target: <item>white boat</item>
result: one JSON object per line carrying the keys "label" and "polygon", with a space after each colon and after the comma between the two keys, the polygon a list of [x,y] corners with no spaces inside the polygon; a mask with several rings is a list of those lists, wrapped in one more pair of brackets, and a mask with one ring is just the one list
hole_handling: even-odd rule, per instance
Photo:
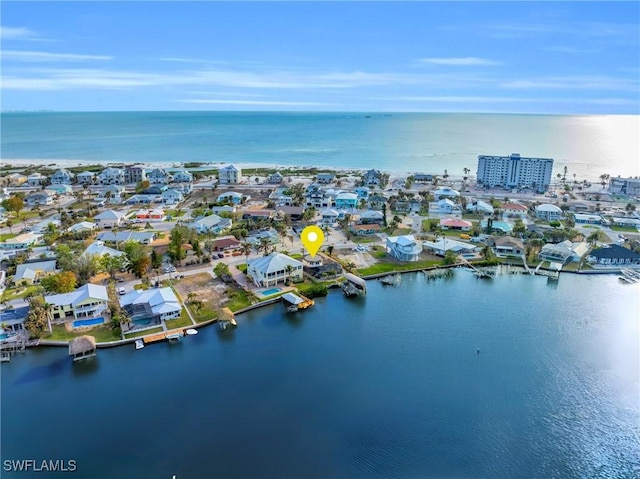
{"label": "white boat", "polygon": [[194,335],[198,334],[198,330],[191,328],[189,329],[187,329],[186,332],[187,335]]}
{"label": "white boat", "polygon": [[142,339],[137,339],[135,342],[135,346],[136,350],[138,350],[144,348],[144,343]]}

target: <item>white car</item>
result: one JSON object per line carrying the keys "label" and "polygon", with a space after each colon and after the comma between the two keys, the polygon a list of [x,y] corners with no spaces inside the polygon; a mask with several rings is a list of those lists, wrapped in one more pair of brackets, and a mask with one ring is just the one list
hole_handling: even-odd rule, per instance
{"label": "white car", "polygon": [[118,293],[121,295],[125,295],[126,294],[126,290],[122,287],[118,289]]}

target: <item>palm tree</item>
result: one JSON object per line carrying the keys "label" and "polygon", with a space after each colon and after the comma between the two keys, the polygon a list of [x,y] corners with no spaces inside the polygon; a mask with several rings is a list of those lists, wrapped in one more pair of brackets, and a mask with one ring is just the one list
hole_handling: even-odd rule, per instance
{"label": "palm tree", "polygon": [[356,266],[354,262],[352,261],[346,262],[344,266],[347,271],[352,272],[352,271]]}
{"label": "palm tree", "polygon": [[271,246],[268,238],[264,237],[260,238],[259,243],[257,247],[258,251],[263,251],[263,256],[268,256],[270,252],[271,248]]}
{"label": "palm tree", "polygon": [[243,255],[245,255],[246,261],[248,264],[248,257],[250,254],[252,250],[252,246],[249,242],[244,242],[240,245],[240,249]]}
{"label": "palm tree", "polygon": [[285,268],[286,276],[286,283],[289,284],[290,284],[291,273],[295,270],[294,269],[292,265],[288,264]]}

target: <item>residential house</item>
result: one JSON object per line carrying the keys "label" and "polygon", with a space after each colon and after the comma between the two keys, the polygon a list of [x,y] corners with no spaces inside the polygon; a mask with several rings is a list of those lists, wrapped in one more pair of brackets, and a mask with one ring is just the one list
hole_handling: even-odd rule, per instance
{"label": "residential house", "polygon": [[364,185],[369,186],[376,186],[380,184],[382,175],[380,171],[373,169],[369,169],[363,176],[363,181]]}
{"label": "residential house", "polygon": [[117,211],[111,210],[107,210],[100,213],[93,218],[96,224],[100,228],[109,228],[118,227],[122,225],[125,217],[124,213]]}
{"label": "residential house", "polygon": [[167,185],[152,185],[141,192],[141,194],[146,195],[160,195],[166,191],[167,191],[168,187]]}
{"label": "residential house", "polygon": [[619,245],[611,244],[603,247],[592,250],[587,259],[590,263],[608,266],[623,266],[640,265],[640,254]]}
{"label": "residential house", "polygon": [[85,172],[78,173],[76,176],[76,180],[77,184],[82,185],[90,185],[94,184],[96,177],[95,173],[88,171],[83,171]]}
{"label": "residential house", "polygon": [[214,251],[223,251],[239,247],[242,243],[233,236],[229,235],[225,236],[215,239],[212,243],[212,247]]}
{"label": "residential house", "polygon": [[273,253],[267,256],[248,260],[247,272],[253,279],[256,285],[260,287],[269,287],[274,286],[289,279],[296,281],[302,280],[303,276],[303,263],[281,253]]}
{"label": "residential house", "polygon": [[304,207],[300,206],[281,206],[276,208],[276,217],[281,219],[288,218],[292,221],[300,221],[304,213]]}
{"label": "residential house", "polygon": [[419,257],[423,249],[421,243],[420,245],[412,234],[403,236],[387,237],[386,252],[393,257],[401,261],[418,261]]}
{"label": "residential house", "polygon": [[481,213],[485,215],[493,215],[494,209],[492,205],[483,201],[479,200],[475,200],[467,203],[466,208],[467,212]]}
{"label": "residential house", "polygon": [[88,283],[70,293],[57,294],[45,296],[45,302],[52,306],[51,315],[53,320],[63,320],[72,317],[76,319],[83,318],[96,317],[103,313],[107,308],[108,298],[107,287]]}
{"label": "residential house", "polygon": [[336,177],[333,173],[319,173],[317,176],[317,183],[322,184],[329,184],[335,181]]}
{"label": "residential house", "polygon": [[56,215],[47,218],[31,226],[27,227],[27,231],[40,234],[44,234],[48,232],[52,228],[57,231],[61,224],[60,215]]}
{"label": "residential house", "polygon": [[333,195],[329,194],[322,190],[316,189],[308,192],[306,196],[306,207],[313,207],[317,209],[328,208],[334,205],[333,199]]}
{"label": "residential house", "polygon": [[527,207],[518,203],[506,202],[501,205],[500,207],[503,213],[504,214],[510,217],[518,217],[523,219],[527,217],[528,209]]}
{"label": "residential house", "polygon": [[139,195],[134,195],[128,198],[125,203],[129,205],[146,204],[148,205],[154,202],[161,202],[162,199],[160,195],[150,194],[137,194]]}
{"label": "residential house", "polygon": [[232,215],[237,211],[237,207],[229,205],[217,206],[213,205],[210,209],[212,213],[220,215],[222,213],[229,214],[227,215]]}
{"label": "residential house", "polygon": [[449,237],[443,237],[434,242],[426,241],[422,243],[424,247],[432,253],[438,256],[444,257],[447,251],[451,251],[457,255],[462,254],[469,254],[477,252],[480,248],[474,244],[466,243],[448,238]]}
{"label": "residential house", "polygon": [[226,192],[218,196],[216,201],[222,203],[226,202],[231,204],[238,205],[242,203],[246,200],[246,197],[240,193],[231,191],[230,192]]}
{"label": "residential house", "polygon": [[339,209],[354,209],[357,207],[359,199],[357,194],[353,193],[344,192],[338,194],[335,198],[335,207]]}
{"label": "residential house", "polygon": [[574,213],[574,220],[576,224],[603,224],[603,219],[600,215],[590,214]]}
{"label": "residential house", "polygon": [[536,218],[542,219],[547,221],[551,221],[560,220],[563,215],[563,211],[558,207],[552,204],[542,204],[535,207],[535,212]]}
{"label": "residential house", "polygon": [[120,298],[120,305],[130,317],[143,317],[146,319],[150,319],[152,323],[160,324],[163,321],[181,317],[182,307],[178,299],[170,286],[164,288],[153,288],[145,290],[132,290]]}
{"label": "residential house", "polygon": [[65,169],[60,169],[55,172],[51,177],[51,184],[56,185],[56,184],[69,185],[71,184],[74,177],[74,174]]}
{"label": "residential house", "polygon": [[35,233],[30,232],[21,234],[12,238],[7,239],[0,243],[0,250],[22,250],[27,249],[37,243],[41,240],[43,235]]}
{"label": "residential house", "polygon": [[13,173],[4,177],[5,183],[9,185],[10,186],[21,186],[28,181],[28,177],[25,175],[17,173]]}
{"label": "residential house", "polygon": [[23,263],[17,266],[13,281],[16,285],[27,284],[31,285],[34,284],[39,283],[40,279],[45,276],[56,272],[56,260],[49,260],[45,261],[40,261]]}
{"label": "residential house", "polygon": [[187,182],[183,182],[179,183],[175,182],[171,184],[171,188],[180,191],[183,195],[184,196],[191,194],[193,190],[193,183]]}
{"label": "residential house", "polygon": [[143,181],[147,180],[146,170],[143,166],[137,165],[125,167],[124,174],[124,180],[126,184],[137,184]]}
{"label": "residential house", "polygon": [[137,211],[135,215],[138,220],[162,221],[165,216],[165,212],[163,208],[156,208],[154,209],[141,209]]}
{"label": "residential house", "polygon": [[176,183],[192,183],[193,181],[193,174],[185,169],[181,169],[183,170],[177,170],[172,173],[173,177],[173,181]]}
{"label": "residential house", "polygon": [[124,186],[116,185],[108,185],[98,191],[96,201],[104,202],[111,204],[121,204],[124,198],[125,192]]}
{"label": "residential house", "polygon": [[446,198],[440,200],[436,203],[437,205],[438,212],[442,214],[446,214],[461,213],[461,210],[459,206],[451,200]]}
{"label": "residential house", "polygon": [[160,184],[168,184],[173,178],[168,172],[163,169],[156,168],[146,172],[146,176],[148,181],[153,185]]}
{"label": "residential house", "polygon": [[457,197],[461,196],[459,192],[447,186],[443,186],[443,187],[436,189],[433,194],[435,199],[435,200],[439,200],[443,198],[448,198]]}
{"label": "residential house", "polygon": [[275,210],[265,209],[246,209],[242,211],[242,219],[248,219],[256,221],[265,220],[269,220],[275,217]]}
{"label": "residential house", "polygon": [[387,203],[387,199],[384,196],[380,195],[371,195],[369,198],[368,203],[370,208],[373,209],[383,211]]}
{"label": "residential house", "polygon": [[94,222],[82,221],[71,226],[65,231],[72,233],[79,233],[90,232],[95,230],[97,226]]}
{"label": "residential house", "polygon": [[54,195],[50,192],[45,190],[46,191],[41,191],[35,192],[27,196],[25,201],[27,205],[31,207],[36,206],[44,206],[52,204],[54,199]]}
{"label": "residential house", "polygon": [[414,183],[425,183],[433,181],[433,175],[420,173],[416,173],[413,175]]}
{"label": "residential house", "polygon": [[381,228],[379,224],[359,224],[355,225],[351,225],[350,228],[351,232],[358,236],[364,236],[373,235],[380,232]]}
{"label": "residential house", "polygon": [[101,233],[97,236],[97,240],[107,243],[112,243],[121,244],[128,241],[132,241],[146,245],[150,245],[155,238],[155,233],[146,231],[124,231],[114,232],[110,231]]}
{"label": "residential house", "polygon": [[47,191],[55,195],[57,194],[60,195],[68,194],[72,193],[73,189],[71,185],[67,184],[52,184],[45,187],[45,191]]}
{"label": "residential house", "polygon": [[121,185],[125,184],[124,172],[121,168],[107,167],[101,172],[97,175],[97,183],[101,185]]}
{"label": "residential house", "polygon": [[335,224],[338,220],[341,214],[337,210],[332,208],[328,208],[321,211],[321,222],[324,224],[331,225]]}
{"label": "residential house", "polygon": [[569,240],[564,241],[556,244],[551,244],[551,243],[544,245],[538,255],[539,259],[551,262],[555,262],[565,264],[571,261],[578,261],[588,252],[588,244],[584,242],[573,243]]}
{"label": "residential house", "polygon": [[162,202],[168,205],[175,205],[183,201],[184,197],[182,192],[173,188],[169,188],[161,194]]}
{"label": "residential house", "polygon": [[472,226],[472,222],[456,218],[444,218],[440,220],[440,227],[445,230],[471,231]]}
{"label": "residential house", "polygon": [[269,184],[281,184],[284,180],[284,179],[283,175],[279,172],[275,172],[267,177],[266,182]]}
{"label": "residential house", "polygon": [[375,224],[382,225],[384,222],[384,215],[381,211],[373,210],[369,210],[367,211],[363,211],[360,215],[360,224],[366,225],[371,224]]}
{"label": "residential house", "polygon": [[106,246],[104,242],[99,240],[96,240],[91,243],[84,251],[80,257],[95,256],[101,257],[107,255],[114,257],[119,256],[126,256],[126,254],[122,251],[117,250],[110,247]]}
{"label": "residential house", "polygon": [[41,186],[47,183],[48,178],[40,173],[39,172],[35,172],[27,177],[27,182],[29,186],[34,187]]}
{"label": "residential house", "polygon": [[195,230],[200,233],[212,233],[217,234],[231,227],[232,223],[231,219],[223,218],[217,215],[213,214],[211,215],[197,218],[191,223],[187,225],[190,228]]}
{"label": "residential house", "polygon": [[370,189],[367,187],[358,187],[354,189],[354,193],[356,193],[358,197],[359,203],[360,205],[361,200],[365,200],[365,202],[369,199],[370,193]]}
{"label": "residential house", "polygon": [[218,180],[220,184],[237,184],[241,182],[242,178],[242,170],[234,165],[229,165],[225,167],[218,170]]}
{"label": "residential house", "polygon": [[630,196],[640,196],[640,178],[625,178],[617,177],[609,179],[609,184],[608,189],[610,193],[627,195]]}
{"label": "residential house", "polygon": [[507,236],[497,237],[495,240],[495,247],[494,249],[497,255],[511,255],[520,256],[524,254],[525,248],[523,242],[518,238]]}
{"label": "residential house", "polygon": [[633,218],[619,217],[614,217],[610,219],[614,225],[624,227],[628,227],[633,228],[640,229],[640,219]]}

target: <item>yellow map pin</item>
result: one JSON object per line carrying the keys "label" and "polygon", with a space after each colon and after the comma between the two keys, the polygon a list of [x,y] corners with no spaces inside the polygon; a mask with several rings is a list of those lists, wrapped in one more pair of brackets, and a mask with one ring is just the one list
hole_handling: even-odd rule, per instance
{"label": "yellow map pin", "polygon": [[324,241],[324,235],[322,230],[318,226],[312,225],[304,228],[301,234],[301,241],[305,248],[309,253],[314,258],[321,246]]}

